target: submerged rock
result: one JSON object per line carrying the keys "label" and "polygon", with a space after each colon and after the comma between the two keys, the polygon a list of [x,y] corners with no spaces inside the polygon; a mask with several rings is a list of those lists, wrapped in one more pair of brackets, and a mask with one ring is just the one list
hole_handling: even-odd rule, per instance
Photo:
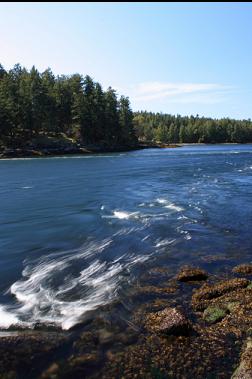
{"label": "submerged rock", "polygon": [[1,337],[0,344],[0,378],[12,378],[12,376],[7,376],[6,373],[15,373],[14,378],[21,378],[35,377],[36,370],[40,367],[46,366],[53,356],[67,341],[67,334],[59,332],[31,331],[19,331],[21,332],[5,333],[10,335]]}
{"label": "submerged rock", "polygon": [[204,311],[203,315],[203,319],[208,322],[212,324],[222,320],[226,315],[228,312],[228,310],[217,306],[210,306]]}
{"label": "submerged rock", "polygon": [[112,344],[113,343],[115,338],[114,333],[104,328],[98,331],[99,340],[99,344],[102,345]]}
{"label": "submerged rock", "polygon": [[192,297],[192,305],[195,310],[204,310],[209,304],[210,300],[217,298],[227,293],[231,292],[235,290],[240,289],[247,287],[250,283],[250,281],[244,278],[237,278],[229,280],[222,281],[210,286],[211,285],[204,285],[200,288],[195,291]]}
{"label": "submerged rock", "polygon": [[243,274],[252,275],[252,264],[241,264],[239,265],[234,267],[232,271],[232,272],[237,273]]}
{"label": "submerged rock", "polygon": [[147,285],[149,286],[139,287],[138,288],[137,286],[135,295],[164,295],[173,293],[177,291],[177,288],[174,284],[173,286],[159,287],[151,285]]}
{"label": "submerged rock", "polygon": [[168,307],[158,312],[151,313],[146,317],[146,321],[145,325],[146,329],[153,333],[162,334],[182,335],[187,334],[191,328],[190,322],[188,320],[182,312],[175,308]]}
{"label": "submerged rock", "polygon": [[178,281],[186,282],[189,281],[196,281],[205,280],[209,277],[208,276],[207,272],[197,267],[185,266],[183,267],[182,267],[176,278],[177,278]]}
{"label": "submerged rock", "polygon": [[47,379],[56,378],[59,370],[59,365],[55,362],[51,364],[48,369],[43,372],[41,376],[41,379]]}
{"label": "submerged rock", "polygon": [[252,379],[252,338],[250,337],[249,336],[246,342],[246,346],[244,352],[243,352],[241,357],[240,364],[233,374],[231,378],[232,379]]}
{"label": "submerged rock", "polygon": [[84,365],[84,366],[91,365],[95,365],[99,363],[101,359],[101,356],[96,352],[89,352],[91,353],[87,353],[80,356],[72,357],[69,360],[70,365],[78,367]]}

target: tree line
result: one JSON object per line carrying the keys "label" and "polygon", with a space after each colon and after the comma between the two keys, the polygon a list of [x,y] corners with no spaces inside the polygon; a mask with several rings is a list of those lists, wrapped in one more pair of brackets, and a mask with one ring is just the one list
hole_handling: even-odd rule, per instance
{"label": "tree line", "polygon": [[227,118],[217,119],[195,116],[185,116],[155,113],[143,111],[134,113],[134,124],[138,138],[143,141],[147,141],[167,143],[225,143],[229,142],[242,143],[252,142],[252,123],[250,119],[246,120],[238,120]]}
{"label": "tree line", "polygon": [[69,141],[82,145],[96,145],[113,148],[120,147],[136,147],[139,141],[170,143],[216,143],[235,142],[239,143],[252,142],[252,120],[236,120],[228,118],[217,119],[195,116],[183,116],[143,111],[132,113],[129,98],[124,96],[119,97],[114,89],[109,87],[105,92],[99,83],[94,81],[89,75],[84,77],[77,73],[69,76],[63,75],[55,76],[50,68],[41,73],[33,66],[30,71],[18,64],[8,71],[0,63],[0,147],[25,147],[31,145],[35,145],[44,138],[44,145],[48,144],[49,139]]}
{"label": "tree line", "polygon": [[50,68],[41,73],[33,66],[30,71],[18,64],[8,71],[0,64],[0,146],[15,147],[25,146],[43,136],[57,137],[64,136],[82,144],[96,144],[112,146],[123,145],[131,146],[137,143],[133,125],[133,115],[128,97],[122,96],[118,97],[115,90],[109,87],[105,92],[99,83],[94,81],[89,75],[84,77],[79,74],[55,76]]}

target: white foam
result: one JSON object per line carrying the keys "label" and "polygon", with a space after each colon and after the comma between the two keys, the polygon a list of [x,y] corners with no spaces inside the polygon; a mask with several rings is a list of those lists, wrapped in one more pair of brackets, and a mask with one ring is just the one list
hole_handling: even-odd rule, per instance
{"label": "white foam", "polygon": [[13,314],[6,310],[4,306],[0,305],[0,324],[1,328],[6,329],[13,325],[17,324],[19,321],[17,317]]}
{"label": "white foam", "polygon": [[181,207],[174,205],[176,204],[171,203],[171,204],[165,206],[165,208],[166,208],[177,211],[178,212],[185,210]]}
{"label": "white foam", "polygon": [[184,210],[183,208],[179,206],[174,204],[175,203],[172,203],[166,199],[160,198],[156,199],[157,203],[164,205],[165,208],[179,212]]}
{"label": "white foam", "polygon": [[135,212],[119,211],[113,211],[113,215],[104,215],[101,217],[106,218],[112,218],[123,219],[138,218],[139,216],[139,212]]}
{"label": "white foam", "polygon": [[[50,255],[42,258],[27,265],[23,271],[23,278],[12,284],[9,291],[14,295],[18,303],[14,307],[9,305],[4,307],[0,305],[0,327],[6,329],[13,325],[33,328],[35,324],[39,323],[59,326],[66,331],[81,321],[87,312],[94,310],[99,306],[109,303],[116,297],[122,276],[123,271],[130,268],[135,264],[143,262],[149,258],[149,255],[138,256],[133,253],[129,254],[123,254],[114,260],[109,262],[103,261],[101,253],[111,244],[112,239],[106,239],[97,244],[91,242],[79,250],[63,252]],[[81,268],[84,263],[86,267]]]}
{"label": "white foam", "polygon": [[160,241],[156,242],[155,247],[161,247],[169,245],[176,241],[176,239],[164,239],[162,240],[158,240]]}
{"label": "white foam", "polygon": [[179,220],[184,219],[184,220],[188,219],[188,217],[184,215],[182,215],[177,218]]}
{"label": "white foam", "polygon": [[121,211],[114,211],[113,213],[116,218],[121,219],[128,219],[133,215],[135,214],[133,213],[132,213]]}
{"label": "white foam", "polygon": [[158,198],[156,201],[161,204],[167,204],[167,200],[166,199]]}

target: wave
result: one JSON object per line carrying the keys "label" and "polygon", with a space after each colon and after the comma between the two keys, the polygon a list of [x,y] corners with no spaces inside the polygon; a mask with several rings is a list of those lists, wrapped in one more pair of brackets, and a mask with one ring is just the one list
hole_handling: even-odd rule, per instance
{"label": "wave", "polygon": [[113,213],[115,218],[122,219],[128,219],[132,217],[134,217],[138,215],[138,212],[128,213],[130,212],[120,211],[114,211]]}
{"label": "wave", "polygon": [[177,240],[175,239],[164,239],[162,240],[157,240],[155,246],[156,247],[163,247],[171,244],[175,242]]}
{"label": "wave", "polygon": [[0,305],[0,322],[1,328],[6,329],[10,327],[11,325],[18,324],[19,322],[18,317],[14,314],[16,313],[10,313],[4,306]]}
{"label": "wave", "polygon": [[[139,216],[139,212],[130,212],[132,213],[125,211],[113,211],[113,215],[104,215],[101,217],[106,218],[112,218],[123,219],[138,218]],[[102,209],[104,209],[103,207]]]}
{"label": "wave", "polygon": [[167,208],[171,210],[175,210],[175,211],[179,212],[184,210],[185,209],[167,200],[162,198],[158,198],[156,201],[158,202],[156,203],[163,204],[165,208]]}
{"label": "wave", "polygon": [[23,278],[12,284],[8,292],[12,294],[18,302],[14,305],[0,305],[0,328],[7,329],[11,326],[33,328],[38,324],[52,325],[60,327],[64,330],[68,330],[85,319],[86,314],[100,306],[111,302],[117,295],[120,284],[124,277],[125,270],[129,270],[133,266],[148,259],[148,255],[123,254],[113,261],[107,262],[101,253],[112,244],[112,239],[106,239],[99,243],[90,243],[79,251],[70,251],[49,255],[34,261],[27,264],[22,273]]}

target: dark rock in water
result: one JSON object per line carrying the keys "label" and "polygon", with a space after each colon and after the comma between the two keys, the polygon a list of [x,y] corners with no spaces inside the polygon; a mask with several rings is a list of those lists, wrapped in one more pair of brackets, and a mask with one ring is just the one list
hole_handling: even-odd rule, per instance
{"label": "dark rock in water", "polygon": [[252,264],[243,264],[239,265],[235,267],[234,267],[232,271],[235,273],[246,274],[244,275],[248,274],[246,275],[252,275]]}
{"label": "dark rock in water", "polygon": [[87,353],[80,356],[72,357],[69,359],[69,363],[71,366],[75,366],[77,367],[82,366],[95,365],[99,363],[101,359],[101,356],[96,352],[90,352],[92,353]]}
{"label": "dark rock in water", "polygon": [[73,344],[74,353],[80,355],[81,355],[92,350],[95,350],[97,346],[99,341],[97,333],[88,331],[81,334],[79,339],[76,340]]}
{"label": "dark rock in water", "polygon": [[99,344],[102,345],[112,344],[113,343],[115,338],[114,333],[104,328],[98,331],[99,340]]}
{"label": "dark rock in water", "polygon": [[117,335],[117,341],[120,342],[125,345],[129,345],[135,343],[138,338],[139,334],[140,333],[130,327],[127,327],[124,332]]}
{"label": "dark rock in water", "polygon": [[151,313],[146,317],[146,321],[145,325],[146,329],[152,332],[159,334],[163,334],[182,335],[186,334],[190,331],[191,327],[190,323],[183,313],[175,308],[168,307],[163,310],[158,312]]}
{"label": "dark rock in water", "polygon": [[59,365],[55,362],[51,364],[47,370],[42,373],[41,378],[42,379],[47,379],[56,378],[59,370]]}
{"label": "dark rock in water", "polygon": [[183,266],[177,276],[177,280],[180,281],[184,282],[191,281],[195,281],[206,280],[208,276],[207,272],[197,267]]}
{"label": "dark rock in water", "polygon": [[231,379],[252,379],[252,338],[250,337],[246,340],[246,344],[244,352],[243,352],[241,357],[240,364],[233,374]]}
{"label": "dark rock in water", "polygon": [[231,292],[235,290],[240,289],[247,287],[250,283],[250,281],[244,278],[238,278],[219,282],[211,286],[209,285],[204,285],[200,288],[195,291],[192,297],[192,305],[195,310],[204,310],[209,305],[209,301],[213,299],[217,298],[227,293]]}
{"label": "dark rock in water", "polygon": [[204,311],[203,315],[203,319],[208,322],[212,324],[222,320],[226,315],[228,313],[228,309],[224,309],[220,307],[216,306],[210,306]]}
{"label": "dark rock in water", "polygon": [[177,287],[175,285],[171,286],[160,287],[149,285],[148,286],[140,287],[136,287],[134,296],[143,295],[164,295],[174,293],[177,291]]}
{"label": "dark rock in water", "polygon": [[[34,371],[38,370],[39,368],[47,365],[53,355],[67,340],[67,334],[63,333],[53,332],[20,331],[14,334],[14,333],[1,337],[0,344],[0,378],[21,378],[35,377]],[[11,375],[15,372],[15,376]]]}

